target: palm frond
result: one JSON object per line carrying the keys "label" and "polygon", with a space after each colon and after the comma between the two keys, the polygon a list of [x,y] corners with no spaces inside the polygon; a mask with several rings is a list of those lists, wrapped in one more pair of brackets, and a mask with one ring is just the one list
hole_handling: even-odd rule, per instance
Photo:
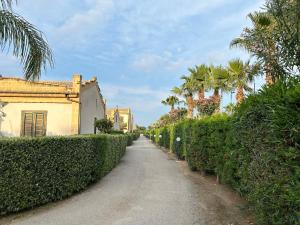
{"label": "palm frond", "polygon": [[254,25],[259,26],[267,26],[271,25],[272,21],[270,16],[271,15],[263,12],[254,12],[249,14],[248,15],[248,16]]}
{"label": "palm frond", "polygon": [[[40,79],[42,69],[46,69],[48,63],[52,68],[53,64],[53,61],[51,49],[49,48],[47,42],[43,38],[42,33],[29,23],[21,17],[7,10],[0,10],[0,47],[3,51],[6,47],[10,48],[11,46],[13,49],[12,51],[14,56],[18,57],[23,65],[25,79],[30,80]],[[12,1],[5,0],[1,0],[1,4],[5,3],[9,5]]]}
{"label": "palm frond", "polygon": [[17,4],[17,0],[0,0],[0,9],[7,10],[11,10],[11,9],[13,2],[16,2]]}
{"label": "palm frond", "polygon": [[178,87],[175,87],[170,91],[177,95],[181,95],[182,93],[182,89]]}

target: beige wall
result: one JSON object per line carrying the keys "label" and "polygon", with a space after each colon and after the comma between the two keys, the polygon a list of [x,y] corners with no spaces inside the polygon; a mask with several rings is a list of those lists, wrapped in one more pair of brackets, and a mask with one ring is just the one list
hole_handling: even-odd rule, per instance
{"label": "beige wall", "polygon": [[127,124],[127,128],[123,130],[125,131],[123,132],[127,132],[130,131],[130,123],[127,123],[131,121],[128,120],[129,118],[128,114],[124,114],[120,113],[120,117],[124,118],[123,119],[123,122]]}
{"label": "beige wall", "polygon": [[47,136],[60,135],[71,135],[71,133],[72,104],[56,103],[9,103],[3,107],[2,110],[7,116],[0,118],[0,136],[20,136],[21,128],[21,110],[43,111],[47,111],[47,123],[46,134]]}
{"label": "beige wall", "polygon": [[80,134],[92,134],[94,131],[94,118],[101,119],[105,118],[105,107],[102,100],[100,96],[96,84],[95,86],[87,88],[88,89],[82,89],[80,97],[81,105],[81,110],[80,115],[81,119],[80,124]]}

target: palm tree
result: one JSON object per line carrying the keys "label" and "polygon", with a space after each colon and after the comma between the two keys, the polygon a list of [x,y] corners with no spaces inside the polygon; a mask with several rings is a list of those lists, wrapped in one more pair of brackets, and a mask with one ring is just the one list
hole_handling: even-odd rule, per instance
{"label": "palm tree", "polygon": [[183,96],[186,98],[186,102],[188,107],[188,111],[187,116],[188,118],[192,118],[193,117],[194,103],[193,95],[196,90],[196,87],[194,82],[192,78],[187,76],[183,76],[180,78],[184,80],[184,83],[179,87],[175,87],[171,90],[174,94],[178,95]]}
{"label": "palm tree", "polygon": [[205,93],[207,86],[207,78],[209,74],[209,68],[204,64],[199,65],[201,66],[195,66],[195,68],[189,68],[190,73],[192,78],[195,83],[195,85],[198,90],[198,102],[201,103],[205,98]]}
{"label": "palm tree", "polygon": [[48,63],[52,68],[53,62],[52,53],[47,43],[44,39],[42,33],[38,30],[31,24],[21,17],[12,11],[12,5],[14,2],[14,0],[0,0],[0,47],[3,51],[7,47],[13,46],[13,55],[19,58],[23,65],[24,75],[25,79],[30,80],[35,80],[40,78],[42,69],[45,69]]}
{"label": "palm tree", "polygon": [[248,16],[252,22],[253,28],[245,28],[243,32],[240,37],[236,38],[231,42],[230,47],[240,47],[244,49],[255,56],[259,59],[261,59],[264,65],[264,69],[266,76],[266,82],[268,86],[274,83],[277,77],[281,76],[283,72],[284,72],[279,63],[277,55],[276,43],[273,35],[273,31],[276,25],[274,20],[270,14],[263,12],[256,12],[254,13],[250,13]]}
{"label": "palm tree", "polygon": [[171,112],[173,112],[176,104],[179,104],[180,102],[179,98],[175,96],[171,96],[167,97],[164,101],[163,99],[162,104],[171,106]]}
{"label": "palm tree", "polygon": [[215,111],[220,111],[221,97],[220,90],[221,92],[225,91],[229,91],[230,89],[229,79],[229,75],[227,70],[221,66],[215,66],[211,65],[209,68],[209,74],[208,81],[207,83],[209,88],[213,90],[213,94],[212,99],[213,97],[214,102],[217,106],[217,110]]}
{"label": "palm tree", "polygon": [[244,63],[242,60],[238,59],[234,59],[234,60],[229,61],[227,69],[228,69],[229,77],[232,87],[237,89],[236,92],[236,100],[238,104],[242,102],[244,100],[245,96],[244,91],[249,91],[253,90],[249,87],[249,83],[253,82],[254,78],[254,76],[258,74],[259,72],[259,66],[258,64],[252,65],[250,65],[250,61],[248,61]]}

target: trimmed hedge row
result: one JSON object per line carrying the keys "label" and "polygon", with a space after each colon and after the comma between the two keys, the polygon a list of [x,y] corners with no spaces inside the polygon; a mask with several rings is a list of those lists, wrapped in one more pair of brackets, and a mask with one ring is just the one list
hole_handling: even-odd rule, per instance
{"label": "trimmed hedge row", "polygon": [[[270,88],[265,88],[258,94],[249,96],[238,108],[234,116],[217,115],[199,120],[189,120],[151,131],[148,135],[153,141],[153,134],[162,135],[162,139],[155,139],[156,143],[163,146],[164,141],[170,140],[169,146],[172,151],[177,154],[179,158],[186,158],[191,169],[216,174],[222,183],[230,184],[235,189],[249,200],[250,204],[256,215],[258,225],[296,225],[300,224],[300,129],[300,86],[299,81],[287,83],[279,82]],[[176,137],[181,137],[181,142],[176,144]],[[164,129],[168,129],[168,137],[164,137],[167,133]]]}
{"label": "trimmed hedge row", "polygon": [[140,136],[140,133],[138,132],[134,132],[132,133],[128,133],[124,134],[127,136],[127,141],[128,139],[127,144],[129,146],[133,144],[133,141],[137,140]]}
{"label": "trimmed hedge row", "polygon": [[8,138],[0,139],[0,214],[5,214],[35,207],[35,206],[62,199],[84,189],[90,184],[100,179],[112,170],[124,155],[128,141],[132,135],[88,135],[85,136],[51,137],[35,138]]}

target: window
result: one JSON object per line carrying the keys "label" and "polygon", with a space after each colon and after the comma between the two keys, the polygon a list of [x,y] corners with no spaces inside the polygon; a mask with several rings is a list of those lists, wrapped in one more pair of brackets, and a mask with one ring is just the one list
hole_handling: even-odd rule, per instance
{"label": "window", "polygon": [[47,112],[45,111],[22,111],[22,113],[21,136],[38,137],[45,136],[46,134],[47,114]]}

